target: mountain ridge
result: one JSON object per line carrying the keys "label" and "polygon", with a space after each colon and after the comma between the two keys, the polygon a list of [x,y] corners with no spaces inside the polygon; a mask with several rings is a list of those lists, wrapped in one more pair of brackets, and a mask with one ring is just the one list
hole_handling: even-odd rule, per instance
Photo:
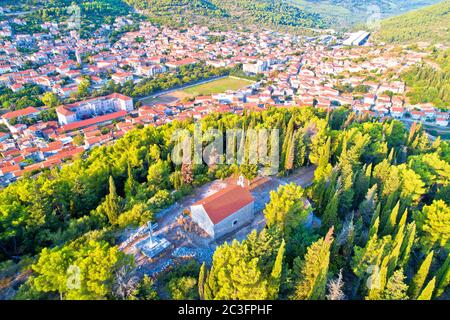
{"label": "mountain ridge", "polygon": [[446,0],[439,3],[409,12],[399,16],[390,18],[382,21],[380,30],[374,34],[377,40],[389,43],[409,43],[426,42],[430,44],[436,44],[440,43],[446,45],[450,45],[450,0]]}
{"label": "mountain ridge", "polygon": [[134,7],[141,12],[145,13],[150,19],[156,22],[172,24],[189,24],[193,22],[203,22],[226,27],[225,23],[247,26],[253,25],[302,28],[323,28],[328,26],[319,14],[308,12],[302,9],[296,4],[291,1],[259,0],[191,0],[123,0]]}

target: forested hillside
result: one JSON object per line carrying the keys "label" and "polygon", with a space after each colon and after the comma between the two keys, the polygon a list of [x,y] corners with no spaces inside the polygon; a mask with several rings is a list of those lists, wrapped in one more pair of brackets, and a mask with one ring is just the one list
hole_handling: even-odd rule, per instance
{"label": "forested hillside", "polygon": [[391,18],[383,21],[380,29],[376,36],[380,41],[392,43],[414,43],[422,41],[432,43],[442,43],[448,45],[450,40],[450,1],[446,0],[441,3],[410,12],[400,16]]}
{"label": "forested hillside", "polygon": [[424,62],[413,67],[403,74],[403,78],[411,91],[407,94],[412,104],[432,102],[436,106],[442,109],[448,109],[450,106],[450,50],[442,51],[437,50]]}
{"label": "forested hillside", "polygon": [[245,0],[196,0],[192,1],[184,0],[124,0],[129,4],[146,13],[152,20],[163,24],[182,25],[190,23],[206,23],[210,26],[220,26],[224,28],[239,24],[245,27],[249,27],[253,25],[259,25],[283,27],[310,27],[317,28],[324,27],[325,23],[318,14],[305,12],[296,5],[286,1],[254,0],[249,1]]}
{"label": "forested hillside", "polygon": [[117,16],[125,16],[133,13],[132,8],[121,0],[94,0],[89,2],[80,0],[75,1],[71,0],[55,0],[45,1],[39,0],[37,1],[27,1],[19,4],[12,2],[9,3],[8,8],[12,8],[16,11],[27,13],[22,16],[26,23],[25,25],[13,24],[13,28],[16,33],[31,33],[44,32],[40,25],[44,22],[57,21],[65,21],[71,17],[74,19],[73,15],[78,13],[75,10],[71,11],[70,6],[76,3],[80,9],[80,31],[82,35],[91,34],[99,29],[102,24],[112,24]]}
{"label": "forested hillside", "polygon": [[[221,245],[215,252],[211,266],[190,263],[176,268],[157,280],[171,298],[235,299],[433,299],[445,297],[450,278],[449,238],[450,234],[450,145],[438,139],[432,143],[420,126],[413,126],[409,132],[401,122],[395,120],[375,121],[371,118],[359,117],[342,107],[327,115],[311,108],[271,109],[241,116],[230,114],[211,114],[201,121],[202,129],[271,128],[281,129],[279,175],[287,175],[297,168],[312,165],[317,166],[312,187],[305,190],[295,184],[285,185],[271,193],[270,200],[264,211],[268,227],[258,235],[255,231],[244,241]],[[114,145],[95,148],[87,159],[80,158],[71,165],[45,172],[37,177],[18,181],[0,192],[0,245],[1,273],[3,280],[18,270],[31,273],[31,277],[21,287],[16,297],[23,299],[157,299],[153,282],[146,277],[132,283],[131,290],[125,292],[117,289],[132,276],[134,266],[132,259],[116,249],[116,236],[127,226],[140,225],[154,218],[154,214],[206,182],[240,172],[250,178],[255,177],[261,166],[245,163],[241,165],[175,165],[170,161],[174,129],[195,129],[192,120],[133,130]],[[320,227],[309,229],[304,226],[307,208],[302,204],[306,196],[311,200],[314,213],[321,221]],[[75,289],[68,286],[69,268],[74,264],[80,266],[83,275],[80,285]],[[366,285],[376,280],[378,285]]]}

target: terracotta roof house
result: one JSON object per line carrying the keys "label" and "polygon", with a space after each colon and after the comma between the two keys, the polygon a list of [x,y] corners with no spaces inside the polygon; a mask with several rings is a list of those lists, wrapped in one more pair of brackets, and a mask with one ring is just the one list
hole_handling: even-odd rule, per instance
{"label": "terracotta roof house", "polygon": [[219,238],[238,229],[252,220],[254,216],[254,198],[247,188],[236,185],[232,185],[196,203],[191,206],[191,212],[192,220],[198,224],[201,228],[213,238]]}
{"label": "terracotta roof house", "polygon": [[2,120],[3,118],[5,122],[6,121],[11,120],[11,119],[16,118],[18,119],[26,117],[33,117],[37,116],[40,112],[39,110],[33,107],[29,107],[22,109],[6,113],[2,116]]}

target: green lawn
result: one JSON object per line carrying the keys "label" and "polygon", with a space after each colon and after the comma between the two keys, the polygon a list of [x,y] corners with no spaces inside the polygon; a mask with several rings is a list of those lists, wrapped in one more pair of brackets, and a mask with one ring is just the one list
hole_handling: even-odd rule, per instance
{"label": "green lawn", "polygon": [[228,77],[196,86],[184,89],[182,92],[192,96],[207,95],[222,93],[228,90],[236,91],[237,90],[250,85],[255,82],[245,79]]}

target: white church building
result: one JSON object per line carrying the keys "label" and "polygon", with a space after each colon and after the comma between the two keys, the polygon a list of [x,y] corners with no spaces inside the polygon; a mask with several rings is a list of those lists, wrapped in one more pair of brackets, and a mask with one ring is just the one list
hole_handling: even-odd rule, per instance
{"label": "white church building", "polygon": [[191,214],[192,220],[198,224],[201,228],[213,238],[216,239],[235,231],[252,221],[254,217],[254,199],[248,188],[240,185],[232,185],[196,203],[191,206]]}

